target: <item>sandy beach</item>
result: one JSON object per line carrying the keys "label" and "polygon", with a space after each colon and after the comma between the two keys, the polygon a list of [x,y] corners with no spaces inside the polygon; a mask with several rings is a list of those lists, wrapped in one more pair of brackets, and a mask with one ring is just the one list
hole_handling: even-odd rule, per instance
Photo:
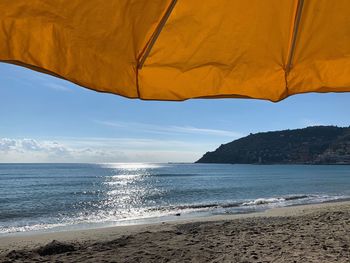
{"label": "sandy beach", "polygon": [[350,262],[350,202],[338,202],[270,209],[265,212],[241,215],[215,216],[190,220],[179,220],[175,222],[105,228],[77,231],[72,231],[4,237],[0,238],[0,262]]}

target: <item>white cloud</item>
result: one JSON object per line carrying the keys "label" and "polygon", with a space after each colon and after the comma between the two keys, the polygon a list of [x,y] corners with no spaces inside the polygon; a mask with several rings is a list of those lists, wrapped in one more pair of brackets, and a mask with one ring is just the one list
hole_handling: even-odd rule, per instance
{"label": "white cloud", "polygon": [[43,141],[32,139],[18,139],[0,138],[0,162],[91,162],[107,160],[113,157],[120,158],[123,154],[117,151],[110,151],[106,152],[100,149],[93,149],[86,147],[81,148],[77,147],[76,148],[54,141]]}
{"label": "white cloud", "polygon": [[32,139],[16,139],[4,138],[0,138],[0,153],[30,153],[39,152],[54,155],[56,154],[59,155],[69,154],[71,150],[63,145],[60,144],[54,141],[39,141]]}
{"label": "white cloud", "polygon": [[29,138],[20,139],[6,138],[0,138],[0,162],[74,162],[170,162],[192,162],[198,159],[208,148],[213,149],[215,145],[204,145],[201,143],[188,143],[180,141],[161,141],[149,139],[121,138],[62,138],[59,140],[40,140]]}
{"label": "white cloud", "polygon": [[16,148],[16,140],[5,138],[1,139],[0,140],[0,151],[7,152],[11,150]]}
{"label": "white cloud", "polygon": [[46,149],[36,141],[32,139],[25,139],[17,142],[20,142],[18,143],[21,147],[23,150],[32,151],[38,151]]}

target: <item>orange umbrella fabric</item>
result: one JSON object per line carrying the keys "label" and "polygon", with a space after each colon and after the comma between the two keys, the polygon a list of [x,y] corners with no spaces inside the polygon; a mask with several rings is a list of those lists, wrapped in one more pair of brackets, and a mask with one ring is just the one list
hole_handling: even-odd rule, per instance
{"label": "orange umbrella fabric", "polygon": [[93,90],[118,94],[126,97],[159,100],[183,100],[191,98],[243,97],[278,101],[293,94],[309,92],[350,92],[350,0],[344,0],[108,0],[0,0],[0,61],[19,65],[60,77]]}

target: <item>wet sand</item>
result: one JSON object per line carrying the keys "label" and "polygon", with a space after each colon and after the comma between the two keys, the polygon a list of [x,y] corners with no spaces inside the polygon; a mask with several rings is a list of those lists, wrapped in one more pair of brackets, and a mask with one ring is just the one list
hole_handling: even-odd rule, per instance
{"label": "wet sand", "polygon": [[173,222],[86,230],[4,237],[0,237],[0,262],[350,262],[350,202],[340,202],[315,205],[307,205],[273,209],[260,213],[241,215],[216,216],[191,220],[180,220]]}

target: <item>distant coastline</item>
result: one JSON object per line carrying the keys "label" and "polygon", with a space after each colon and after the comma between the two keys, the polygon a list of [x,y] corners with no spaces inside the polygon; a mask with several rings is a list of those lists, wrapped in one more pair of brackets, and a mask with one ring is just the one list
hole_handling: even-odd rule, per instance
{"label": "distant coastline", "polygon": [[214,151],[205,153],[196,163],[212,163],[235,164],[298,164],[337,165],[350,165],[350,127],[322,126],[314,126],[301,129],[267,132],[252,134],[226,144],[223,144]]}

